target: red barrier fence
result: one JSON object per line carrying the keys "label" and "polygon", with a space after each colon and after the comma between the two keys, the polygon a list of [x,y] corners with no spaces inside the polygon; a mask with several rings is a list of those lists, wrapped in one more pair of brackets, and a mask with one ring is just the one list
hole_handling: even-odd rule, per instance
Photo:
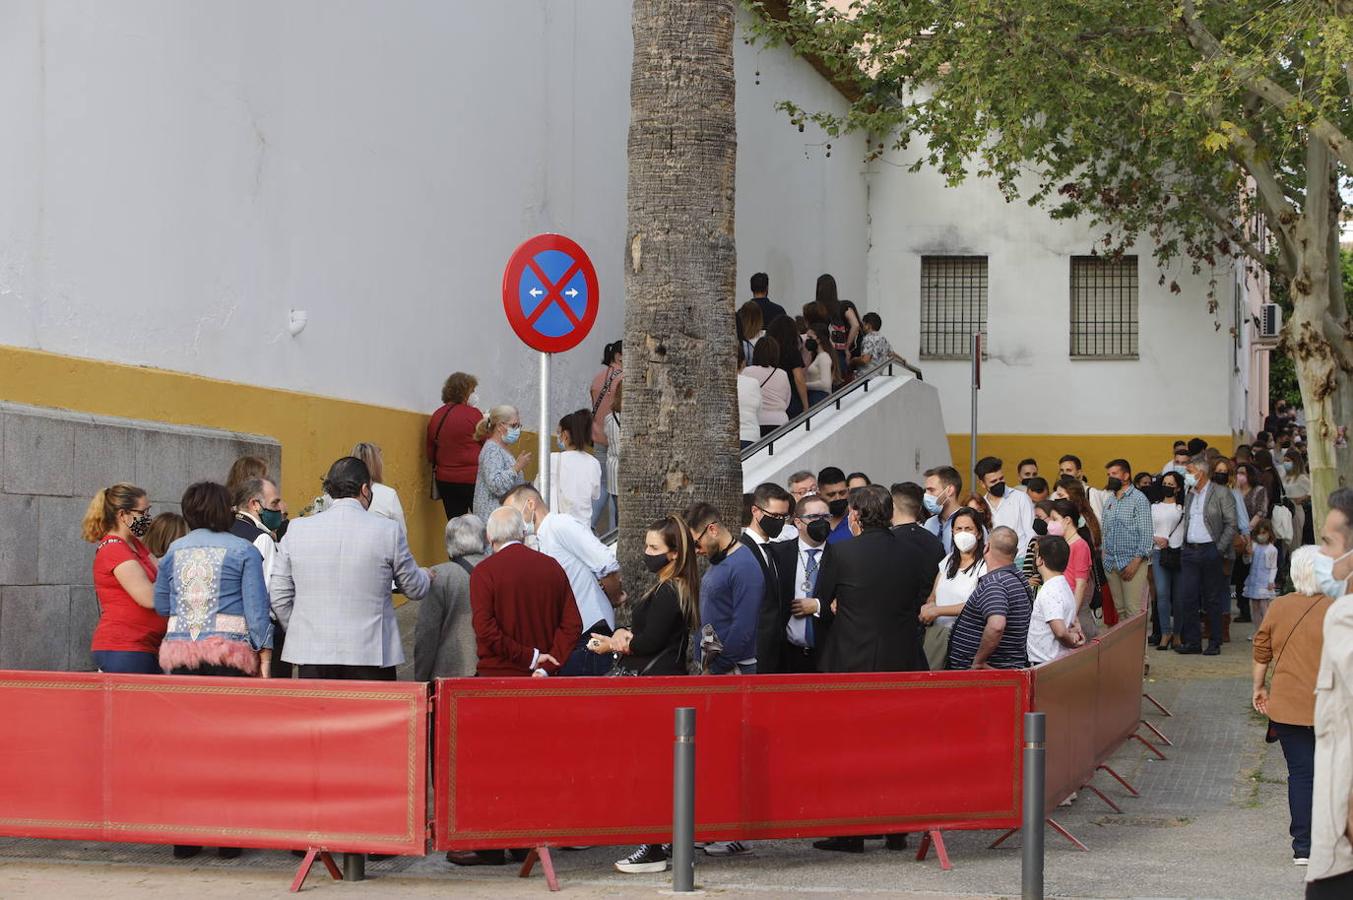
{"label": "red barrier fence", "polygon": [[1146,615],[1140,613],[1059,661],[1030,670],[849,675],[538,679],[450,679],[435,683],[435,814],[429,834],[425,807],[429,704],[424,683],[292,681],[0,671],[0,836],[422,854],[430,837],[438,849],[661,842],[670,837],[673,709],[686,705],[697,709],[697,836],[703,840],[792,838],[914,831],[1015,828],[1020,824],[1022,717],[1029,709],[1047,713],[1047,810],[1084,785],[1138,726]]}
{"label": "red barrier fence", "polygon": [[0,671],[0,834],[10,836],[292,849],[322,846],[330,849],[422,855],[425,847],[427,688],[425,684],[278,680]]}
{"label": "red barrier fence", "polygon": [[[702,840],[757,839],[944,829],[988,829],[1017,826],[1020,817],[1022,715],[1029,703],[1029,672],[983,671],[855,675],[560,679],[455,679],[436,682],[436,844],[437,849],[493,848],[556,844],[661,842],[670,839],[672,815],[671,748],[675,707],[697,708],[696,763],[697,837]],[[940,761],[954,777],[935,777]]]}
{"label": "red barrier fence", "polygon": [[1099,767],[1136,731],[1140,721],[1141,687],[1148,615],[1141,613],[1104,632],[1079,649],[1055,661],[1032,669],[1032,711],[1046,713],[1046,773],[1045,810],[1049,812],[1074,792],[1086,785]]}

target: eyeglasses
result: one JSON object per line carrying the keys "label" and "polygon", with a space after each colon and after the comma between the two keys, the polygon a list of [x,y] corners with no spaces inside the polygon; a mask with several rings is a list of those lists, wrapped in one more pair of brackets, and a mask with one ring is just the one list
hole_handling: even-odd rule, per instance
{"label": "eyeglasses", "polygon": [[809,522],[824,520],[830,520],[831,517],[829,513],[818,513],[816,514],[809,514],[797,517],[800,521]]}
{"label": "eyeglasses", "polygon": [[758,505],[755,508],[762,512],[763,515],[771,518],[783,520],[788,519],[788,513],[780,514],[773,513]]}

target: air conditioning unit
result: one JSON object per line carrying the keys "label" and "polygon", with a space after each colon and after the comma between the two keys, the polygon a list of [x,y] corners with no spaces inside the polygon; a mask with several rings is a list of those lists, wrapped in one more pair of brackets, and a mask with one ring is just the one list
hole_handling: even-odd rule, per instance
{"label": "air conditioning unit", "polygon": [[1282,312],[1279,304],[1269,303],[1261,304],[1258,320],[1258,336],[1262,339],[1278,340],[1282,326]]}

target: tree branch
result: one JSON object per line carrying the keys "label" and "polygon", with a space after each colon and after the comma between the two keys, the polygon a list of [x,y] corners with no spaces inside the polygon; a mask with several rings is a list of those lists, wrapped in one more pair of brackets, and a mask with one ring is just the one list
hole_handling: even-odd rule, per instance
{"label": "tree branch", "polygon": [[1251,238],[1246,235],[1235,223],[1211,204],[1195,196],[1196,201],[1206,217],[1218,227],[1229,241],[1237,245],[1249,256],[1262,264],[1267,264],[1268,257]]}
{"label": "tree branch", "polygon": [[[1186,37],[1192,46],[1210,60],[1225,59],[1249,91],[1286,115],[1299,98],[1266,75],[1253,71],[1225,51],[1221,44],[1198,19],[1194,0],[1183,0],[1181,20],[1184,25]],[[1353,141],[1322,115],[1311,120],[1307,126],[1312,135],[1325,141],[1345,166],[1353,170]]]}

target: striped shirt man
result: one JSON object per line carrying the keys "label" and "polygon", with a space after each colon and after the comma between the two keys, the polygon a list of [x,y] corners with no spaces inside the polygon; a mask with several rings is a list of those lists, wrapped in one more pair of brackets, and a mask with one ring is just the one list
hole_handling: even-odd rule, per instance
{"label": "striped shirt man", "polygon": [[952,669],[971,669],[982,640],[988,618],[1002,615],[1005,619],[1004,631],[996,648],[984,662],[988,667],[1008,669],[1028,667],[1027,638],[1032,606],[1032,600],[1027,583],[1012,563],[991,571],[982,577],[954,623],[951,634],[947,668]]}

